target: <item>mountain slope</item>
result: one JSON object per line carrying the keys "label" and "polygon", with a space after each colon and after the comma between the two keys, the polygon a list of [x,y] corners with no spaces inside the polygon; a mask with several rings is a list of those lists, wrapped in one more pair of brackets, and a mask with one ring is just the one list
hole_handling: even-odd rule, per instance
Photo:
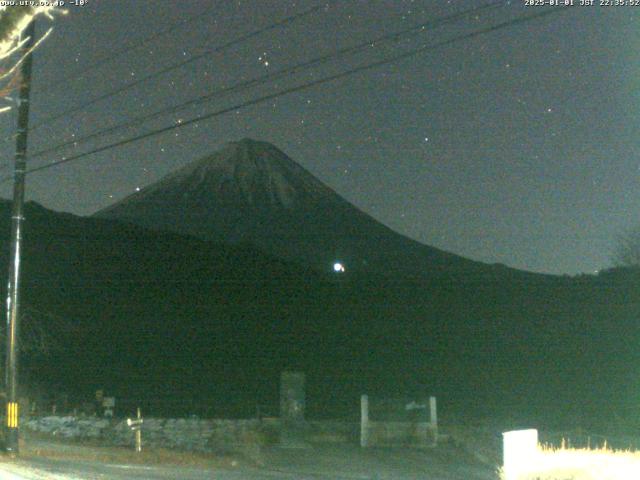
{"label": "mountain slope", "polygon": [[219,152],[190,164],[150,186],[97,213],[96,217],[116,219],[159,230],[165,230],[192,235],[202,239],[232,243],[249,243],[280,257],[295,261],[328,272],[336,261],[343,263],[349,271],[370,271],[426,277],[457,275],[487,275],[504,274],[508,269],[486,265],[418,243],[393,231],[349,203],[271,144],[246,139],[228,145]]}

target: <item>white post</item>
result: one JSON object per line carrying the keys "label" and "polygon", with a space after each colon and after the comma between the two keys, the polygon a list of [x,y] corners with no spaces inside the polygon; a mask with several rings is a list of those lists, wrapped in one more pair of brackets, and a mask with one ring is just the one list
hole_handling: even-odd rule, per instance
{"label": "white post", "polygon": [[520,474],[526,472],[527,467],[535,464],[538,451],[538,431],[534,429],[511,431],[503,433],[503,468],[505,476],[505,480],[509,480],[518,478]]}
{"label": "white post", "polygon": [[368,447],[369,421],[369,403],[367,395],[361,395],[361,427],[360,444],[362,448]]}
{"label": "white post", "polygon": [[135,435],[135,449],[139,454],[142,450],[142,445],[141,428],[144,420],[141,415],[141,410],[138,406],[136,419],[128,418],[127,421],[127,425],[131,428]]}
{"label": "white post", "polygon": [[142,450],[141,424],[142,423],[141,410],[138,406],[137,411],[137,416],[138,428],[135,432],[135,439],[136,447],[135,445],[136,452],[140,453]]}
{"label": "white post", "polygon": [[430,415],[430,422],[433,427],[437,429],[437,423],[438,425],[437,416],[437,406],[436,397],[432,396],[429,397]]}
{"label": "white post", "polygon": [[437,444],[438,436],[438,430],[437,407],[436,396],[429,396],[430,418],[430,422],[434,437],[434,445]]}

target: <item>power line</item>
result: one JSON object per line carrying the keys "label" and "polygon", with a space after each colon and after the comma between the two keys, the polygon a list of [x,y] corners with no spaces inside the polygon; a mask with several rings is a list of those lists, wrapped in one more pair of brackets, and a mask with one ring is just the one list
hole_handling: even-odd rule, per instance
{"label": "power line", "polygon": [[[236,110],[274,99],[278,97],[310,88],[358,73],[369,70],[415,56],[430,50],[455,43],[511,26],[520,24],[558,12],[568,9],[564,6],[543,11],[536,14],[523,16],[515,19],[499,23],[495,25],[434,44],[405,52],[401,54],[358,67],[333,75],[304,84],[281,90],[275,93],[262,96],[242,103],[193,118],[176,125],[172,125],[158,129],[107,145],[45,165],[28,169],[26,173],[32,173],[51,168],[55,166],[77,160],[87,156],[148,138],[218,116]],[[1,180],[5,181],[7,177]]]}
{"label": "power line", "polygon": [[[54,162],[27,170],[26,174],[33,173],[52,168],[56,166],[78,160],[88,156],[158,135],[237,110],[258,104],[282,96],[311,88],[326,83],[406,59],[437,48],[449,45],[512,26],[521,24],[556,13],[564,11],[570,7],[561,7],[553,8],[531,15],[527,15],[459,36],[440,42],[415,49],[333,75],[304,84],[281,90],[275,93],[266,95],[229,107],[192,118],[179,124],[165,127],[132,137]],[[8,180],[12,177],[5,177],[0,179],[0,183]]]}
{"label": "power line", "polygon": [[298,14],[287,17],[286,18],[262,28],[241,36],[218,47],[206,51],[176,64],[169,66],[109,92],[94,98],[84,103],[49,117],[30,128],[31,131],[37,129],[46,124],[79,111],[123,92],[143,83],[185,66],[207,56],[218,53],[228,48],[271,30],[284,26],[319,10],[321,6],[317,6]]}
{"label": "power line", "polygon": [[[108,63],[114,60],[123,54],[140,48],[157,38],[172,32],[182,27],[194,22],[202,19],[218,10],[222,3],[209,8],[196,15],[175,23],[165,29],[153,33],[149,36],[138,41],[131,47],[127,46],[115,51],[110,55],[91,64],[80,71],[53,81],[55,83],[63,83],[72,82],[81,78],[91,70],[95,70]],[[0,142],[4,142],[15,138],[15,134],[11,136],[3,138]],[[0,171],[9,167],[5,165],[1,165]],[[30,130],[37,128],[42,125],[32,126]]]}
{"label": "power line", "polygon": [[91,71],[95,70],[127,53],[141,48],[157,38],[161,37],[190,24],[201,20],[217,11],[222,4],[220,1],[218,4],[214,5],[195,15],[174,23],[169,26],[165,29],[156,31],[149,36],[139,40],[128,41],[128,45],[114,51],[109,55],[87,66],[78,72],[63,77],[56,82],[66,82],[78,80]]}
{"label": "power line", "polygon": [[184,109],[190,106],[213,100],[229,94],[284,77],[346,55],[352,54],[375,45],[392,40],[396,41],[409,34],[421,34],[428,28],[435,28],[458,20],[464,17],[477,14],[485,10],[505,5],[505,0],[499,0],[484,5],[452,14],[448,16],[419,24],[400,31],[388,34],[348,47],[343,48],[331,53],[319,56],[302,63],[251,79],[229,87],[221,89],[174,106],[167,107],[160,110],[133,118],[121,123],[59,144],[39,151],[33,154],[30,158],[36,158],[49,153],[55,152],[71,145],[76,146],[94,138],[109,134],[121,129],[136,125],[155,118]]}

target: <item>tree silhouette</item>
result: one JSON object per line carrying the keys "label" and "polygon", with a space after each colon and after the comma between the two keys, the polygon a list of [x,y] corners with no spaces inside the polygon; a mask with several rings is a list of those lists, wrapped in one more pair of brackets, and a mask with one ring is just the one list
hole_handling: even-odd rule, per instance
{"label": "tree silhouette", "polygon": [[[24,52],[21,57],[15,58],[15,54],[21,49],[26,39],[21,37],[23,32],[34,17],[44,14],[51,18],[51,14],[54,10],[54,6],[12,6],[0,5],[0,96],[4,99],[14,90],[18,88],[20,83],[19,66],[25,58]],[[0,113],[11,109],[10,105],[0,106]],[[50,29],[36,44],[34,48],[52,31]]]}
{"label": "tree silhouette", "polygon": [[613,252],[612,258],[614,266],[619,267],[640,267],[640,225],[638,225],[617,236],[616,243]]}

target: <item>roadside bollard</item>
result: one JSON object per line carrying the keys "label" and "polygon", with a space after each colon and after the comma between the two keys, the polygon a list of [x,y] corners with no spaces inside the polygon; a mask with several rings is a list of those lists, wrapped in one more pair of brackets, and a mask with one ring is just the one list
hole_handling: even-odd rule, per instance
{"label": "roadside bollard", "polygon": [[537,456],[539,452],[538,443],[538,431],[533,429],[503,432],[503,464],[504,480],[516,480],[525,472],[529,466],[536,464]]}
{"label": "roadside bollard", "polygon": [[135,449],[138,453],[142,451],[142,447],[141,428],[143,423],[143,419],[141,416],[141,411],[139,407],[137,409],[137,418],[135,419],[127,418],[127,424],[131,429],[131,430],[135,432]]}

